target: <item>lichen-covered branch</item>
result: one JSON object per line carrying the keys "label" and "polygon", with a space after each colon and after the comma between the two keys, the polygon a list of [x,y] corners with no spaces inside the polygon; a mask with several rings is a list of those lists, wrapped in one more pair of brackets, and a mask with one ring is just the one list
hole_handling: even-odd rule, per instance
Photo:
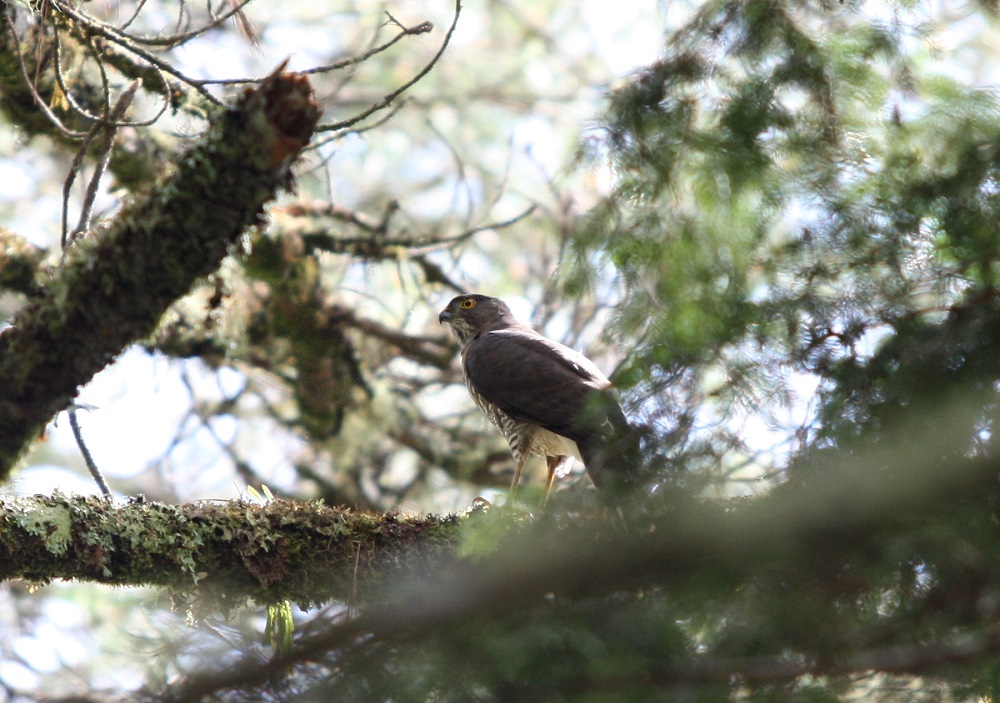
{"label": "lichen-covered branch", "polygon": [[40,297],[20,311],[12,326],[0,336],[0,482],[4,479],[23,450],[53,416],[70,404],[78,389],[134,341],[150,335],[167,306],[190,289],[192,283],[215,270],[245,229],[261,220],[263,207],[290,178],[289,165],[312,137],[320,112],[307,77],[278,70],[258,87],[244,93],[233,107],[219,114],[208,133],[160,177],[152,189],[130,201],[104,229],[81,238],[68,250],[66,258]]}
{"label": "lichen-covered branch", "polygon": [[99,497],[52,495],[0,499],[0,580],[19,578],[39,580],[74,579],[116,585],[151,585],[165,587],[196,602],[200,609],[225,609],[252,599],[260,604],[288,600],[304,605],[361,598],[376,584],[396,578],[428,577],[453,555],[459,519],[433,516],[359,512],[316,504],[277,499],[263,505],[238,501],[201,502],[175,506],[139,500],[117,505]]}
{"label": "lichen-covered branch", "polygon": [[45,254],[45,250],[38,247],[16,234],[0,226],[0,292],[6,291],[17,292],[26,295],[35,295],[38,291],[38,287],[35,277],[36,271]]}

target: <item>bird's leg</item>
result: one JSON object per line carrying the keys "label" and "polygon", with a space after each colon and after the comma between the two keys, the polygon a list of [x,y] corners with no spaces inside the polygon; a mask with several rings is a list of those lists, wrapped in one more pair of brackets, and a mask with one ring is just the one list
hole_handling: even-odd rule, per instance
{"label": "bird's leg", "polygon": [[547,504],[551,492],[555,481],[557,469],[563,464],[565,457],[557,456],[546,456],[546,461],[548,473],[544,496],[543,505]]}
{"label": "bird's leg", "polygon": [[527,454],[517,459],[517,462],[515,472],[508,495],[508,503],[512,501],[514,497],[524,465],[528,457]]}

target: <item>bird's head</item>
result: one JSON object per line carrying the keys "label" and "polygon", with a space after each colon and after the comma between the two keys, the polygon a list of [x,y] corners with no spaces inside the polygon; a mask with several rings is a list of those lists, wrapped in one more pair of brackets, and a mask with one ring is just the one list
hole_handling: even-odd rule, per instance
{"label": "bird's head", "polygon": [[500,299],[478,294],[467,294],[454,297],[439,315],[439,322],[449,324],[456,336],[462,344],[478,334],[493,327],[496,323],[517,324],[507,305]]}

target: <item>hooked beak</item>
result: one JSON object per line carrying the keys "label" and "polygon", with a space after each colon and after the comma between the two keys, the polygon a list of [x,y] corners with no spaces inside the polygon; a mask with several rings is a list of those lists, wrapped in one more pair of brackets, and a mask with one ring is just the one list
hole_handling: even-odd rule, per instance
{"label": "hooked beak", "polygon": [[450,322],[453,315],[448,309],[442,311],[439,315],[439,323],[444,324]]}

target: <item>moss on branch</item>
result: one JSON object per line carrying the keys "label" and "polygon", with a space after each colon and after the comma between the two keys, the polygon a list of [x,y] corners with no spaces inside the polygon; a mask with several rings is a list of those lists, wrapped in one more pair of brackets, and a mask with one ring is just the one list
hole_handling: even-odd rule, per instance
{"label": "moss on branch", "polygon": [[149,335],[168,306],[188,291],[194,282],[214,271],[244,230],[262,220],[263,207],[290,179],[289,165],[311,138],[321,112],[306,76],[282,72],[283,67],[255,88],[244,93],[233,107],[220,113],[208,132],[145,193],[135,197],[103,229],[81,238],[68,249],[66,259],[38,298],[19,312],[12,326],[0,334],[0,483],[5,479],[17,458],[56,413],[70,405],[79,388],[133,342]]}
{"label": "moss on branch", "polygon": [[45,254],[44,250],[32,244],[20,236],[0,226],[0,292],[9,291],[31,296],[38,293],[38,287],[35,277],[36,271]]}
{"label": "moss on branch", "polygon": [[451,558],[457,541],[459,518],[358,511],[279,499],[263,505],[241,501],[200,502],[175,506],[135,499],[120,505],[98,497],[51,495],[0,499],[0,579],[22,578],[35,580],[74,579],[114,585],[149,585],[165,587],[197,603],[200,609],[226,609],[251,599],[262,604],[290,600],[304,606],[335,600],[366,600],[364,595],[383,583],[403,577],[427,577]]}

